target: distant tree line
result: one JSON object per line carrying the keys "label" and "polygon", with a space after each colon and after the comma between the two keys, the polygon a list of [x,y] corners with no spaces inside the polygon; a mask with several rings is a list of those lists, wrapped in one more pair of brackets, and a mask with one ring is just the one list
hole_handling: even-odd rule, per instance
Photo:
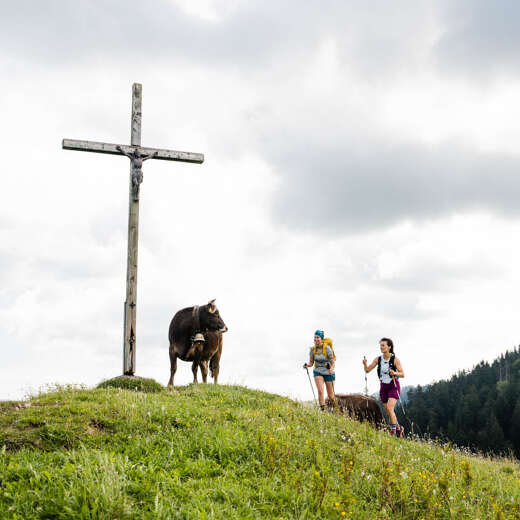
{"label": "distant tree line", "polygon": [[437,382],[425,387],[420,386],[409,389],[405,406],[405,412],[408,420],[404,418],[401,407],[397,410],[399,421],[406,426],[411,421],[414,425],[415,433],[452,442],[461,447],[467,447],[487,453],[502,454],[512,454],[520,459],[520,349],[516,348],[502,355],[492,363],[482,362],[469,371],[463,371],[453,376],[450,380]]}

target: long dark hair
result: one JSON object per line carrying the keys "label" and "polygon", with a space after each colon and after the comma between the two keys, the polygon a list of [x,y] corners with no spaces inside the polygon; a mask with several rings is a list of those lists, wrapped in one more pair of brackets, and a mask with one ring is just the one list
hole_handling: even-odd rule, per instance
{"label": "long dark hair", "polygon": [[393,341],[389,338],[384,337],[382,338],[381,338],[380,342],[384,341],[390,347],[390,351],[393,355],[394,351],[394,348]]}

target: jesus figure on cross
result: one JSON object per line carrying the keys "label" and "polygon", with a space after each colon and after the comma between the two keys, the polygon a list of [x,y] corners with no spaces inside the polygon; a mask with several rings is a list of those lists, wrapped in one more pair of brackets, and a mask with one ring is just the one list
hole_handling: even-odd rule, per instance
{"label": "jesus figure on cross", "polygon": [[152,158],[156,156],[158,152],[156,151],[151,154],[147,155],[141,155],[140,151],[138,147],[134,148],[133,153],[126,153],[119,145],[115,148],[129,158],[132,162],[132,178],[133,198],[134,202],[139,200],[139,189],[143,179],[142,165],[144,161]]}

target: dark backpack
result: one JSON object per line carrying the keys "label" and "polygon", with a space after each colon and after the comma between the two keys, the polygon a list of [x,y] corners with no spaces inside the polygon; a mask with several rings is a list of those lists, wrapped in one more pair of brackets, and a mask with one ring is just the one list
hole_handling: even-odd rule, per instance
{"label": "dark backpack", "polygon": [[[397,371],[395,364],[395,354],[392,353],[389,362],[389,369],[396,371]],[[377,371],[379,379],[381,379],[381,360],[382,356],[378,356],[378,362]],[[392,377],[398,378],[398,376],[394,376]]]}

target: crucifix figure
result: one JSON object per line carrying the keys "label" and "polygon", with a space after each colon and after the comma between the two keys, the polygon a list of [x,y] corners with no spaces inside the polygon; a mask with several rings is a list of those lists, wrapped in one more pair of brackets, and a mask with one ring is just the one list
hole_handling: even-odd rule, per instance
{"label": "crucifix figure", "polygon": [[116,149],[128,157],[131,161],[131,178],[133,194],[133,200],[138,202],[139,198],[139,191],[140,185],[143,180],[142,163],[146,160],[155,157],[157,153],[156,151],[149,155],[141,155],[139,148],[135,148],[132,153],[128,153],[122,150],[121,146],[117,145]]}
{"label": "crucifix figure", "polygon": [[127,271],[126,298],[124,308],[123,375],[135,375],[136,333],[137,272],[138,246],[139,198],[140,185],[143,179],[142,165],[145,160],[155,159],[196,163],[201,163],[205,160],[203,154],[141,147],[141,128],[142,86],[136,82],[132,88],[131,140],[130,146],[98,142],[63,139],[62,145],[63,149],[121,155],[127,156],[131,162],[130,172]]}

